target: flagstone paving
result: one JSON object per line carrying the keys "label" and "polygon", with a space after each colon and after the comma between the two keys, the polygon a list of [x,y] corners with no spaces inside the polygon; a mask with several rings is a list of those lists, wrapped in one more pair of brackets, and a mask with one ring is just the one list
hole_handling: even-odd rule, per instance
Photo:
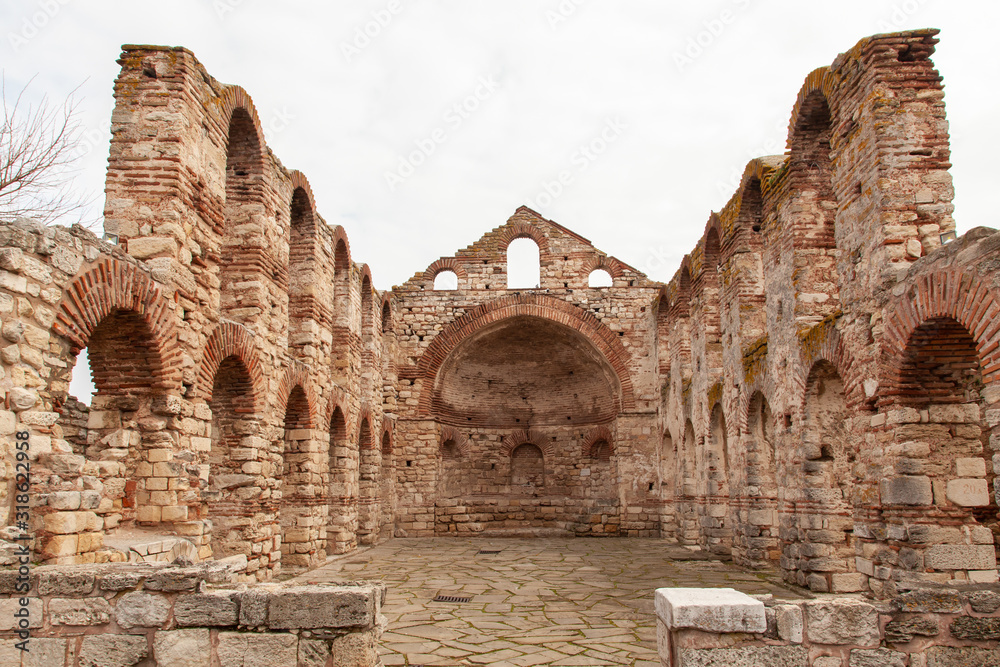
{"label": "flagstone paving", "polygon": [[[422,538],[398,539],[338,559],[294,579],[299,582],[330,582],[377,578],[388,584],[388,597],[383,609],[389,624],[382,638],[381,656],[386,666],[485,665],[491,667],[630,665],[636,667],[658,667],[652,590],[661,587],[731,587],[750,594],[772,593],[779,597],[799,597],[799,593],[783,586],[775,573],[750,572],[655,539],[607,538],[564,538],[502,539]],[[434,602],[437,595],[469,597],[469,602]],[[499,550],[499,554],[479,554],[479,550]]]}

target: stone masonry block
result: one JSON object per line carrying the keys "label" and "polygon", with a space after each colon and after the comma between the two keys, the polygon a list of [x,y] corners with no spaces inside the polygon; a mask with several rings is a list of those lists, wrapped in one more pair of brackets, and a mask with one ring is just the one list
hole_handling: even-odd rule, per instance
{"label": "stone masonry block", "polygon": [[250,665],[257,667],[284,667],[297,664],[297,636],[289,633],[261,633],[220,632],[218,638],[217,654],[219,659],[219,667],[244,667]]}
{"label": "stone masonry block", "polygon": [[136,627],[160,627],[168,620],[170,612],[170,604],[164,596],[151,594],[143,592],[132,592],[124,595],[119,599],[115,607],[116,622],[122,627],[128,629]]}
{"label": "stone masonry block", "polygon": [[268,605],[268,627],[276,629],[292,629],[366,627],[375,623],[375,591],[369,587],[345,587],[301,586],[277,590],[271,595]]}
{"label": "stone masonry block", "polygon": [[80,667],[130,667],[138,664],[149,655],[147,639],[142,635],[128,635],[99,634],[85,636],[82,640],[78,659]]}
{"label": "stone masonry block", "polygon": [[670,629],[691,628],[714,632],[753,632],[762,633],[767,629],[763,603],[745,594],[730,588],[709,589],[701,588],[662,588],[655,591],[655,607],[658,618]]}
{"label": "stone masonry block", "polygon": [[178,626],[236,626],[239,622],[239,605],[237,601],[238,597],[235,593],[226,591],[215,591],[211,592],[180,595],[174,602],[174,616]]}
{"label": "stone masonry block", "polygon": [[888,479],[883,479],[880,484],[880,492],[883,503],[893,505],[929,505],[933,503],[933,496],[931,483],[929,477],[923,476],[901,476]]}
{"label": "stone masonry block", "polygon": [[996,558],[995,551],[992,545],[977,545],[946,544],[929,547],[925,556],[925,562],[928,567],[940,570],[987,570],[996,568]]}
{"label": "stone masonry block", "polygon": [[878,612],[873,606],[860,600],[845,598],[813,600],[803,603],[806,621],[806,635],[812,643],[838,645],[850,644],[863,647],[877,647],[880,641]]}
{"label": "stone masonry block", "polygon": [[200,667],[211,664],[211,646],[210,631],[206,629],[184,629],[168,631],[158,631],[154,634],[153,641],[154,657],[158,665],[165,667]]}

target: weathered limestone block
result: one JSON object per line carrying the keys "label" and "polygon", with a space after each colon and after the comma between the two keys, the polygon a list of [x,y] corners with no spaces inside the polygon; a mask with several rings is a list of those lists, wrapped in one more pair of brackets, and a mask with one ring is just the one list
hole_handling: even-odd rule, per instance
{"label": "weathered limestone block", "polygon": [[[18,619],[13,615],[21,609],[17,596],[6,599],[0,599],[0,631],[14,630],[18,625]],[[43,611],[42,599],[31,597],[28,604],[29,624],[29,628],[33,629],[42,627]]]}
{"label": "weathered limestone block", "polygon": [[93,591],[95,585],[96,577],[94,571],[82,570],[77,571],[72,570],[68,571],[43,571],[38,573],[38,594],[45,596],[50,595],[72,597],[80,597]]}
{"label": "weathered limestone block", "polygon": [[977,591],[969,594],[968,598],[971,606],[975,612],[987,614],[993,613],[1000,609],[1000,592],[994,591]]}
{"label": "weathered limestone block", "polygon": [[1000,618],[976,618],[967,616],[963,616],[955,619],[950,626],[950,631],[953,636],[960,639],[973,640],[995,640],[1000,639]]}
{"label": "weathered limestone block", "polygon": [[922,588],[900,594],[895,601],[900,611],[922,613],[930,612],[939,613],[962,613],[962,604],[960,596],[956,591],[947,589]]}
{"label": "weathered limestone block", "polygon": [[872,605],[855,599],[842,598],[826,600],[811,600],[803,603],[806,621],[806,635],[812,643],[839,645],[848,644],[860,646],[878,646],[880,639],[877,610]]}
{"label": "weathered limestone block", "polygon": [[910,641],[916,636],[934,637],[941,633],[936,621],[929,618],[919,617],[903,619],[895,619],[886,624],[884,634],[886,641],[890,643],[905,643]]}
{"label": "weathered limestone block", "polygon": [[295,634],[277,633],[264,634],[233,632],[219,632],[217,651],[220,667],[244,667],[251,664],[257,667],[283,667],[296,664],[297,656],[297,638]]}
{"label": "weathered limestone block", "polygon": [[658,617],[669,629],[690,628],[716,632],[763,632],[767,629],[763,603],[745,594],[730,588],[706,589],[661,588],[655,591],[655,609]]}
{"label": "weathered limestone block", "polygon": [[130,667],[138,663],[148,656],[148,643],[146,637],[142,635],[125,635],[99,634],[85,636],[82,640],[78,659],[80,667]]}
{"label": "weathered limestone block", "polygon": [[900,476],[888,479],[883,479],[880,485],[880,492],[883,504],[912,505],[929,505],[933,503],[933,496],[930,478],[925,476]]}
{"label": "weathered limestone block", "polygon": [[962,648],[937,646],[926,649],[926,667],[1000,667],[1000,650],[972,647],[960,647]]}
{"label": "weathered limestone block", "polygon": [[160,627],[169,619],[170,611],[170,604],[164,596],[151,594],[137,591],[123,595],[115,606],[115,614],[117,623],[122,627],[128,629],[136,627]]}
{"label": "weathered limestone block", "polygon": [[85,626],[106,624],[110,622],[112,609],[108,601],[100,597],[77,599],[55,598],[49,600],[48,608],[51,625]]}
{"label": "weathered limestone block", "polygon": [[991,545],[944,544],[928,547],[925,557],[925,561],[928,567],[945,570],[986,570],[996,568],[996,557],[994,549]]}
{"label": "weathered limestone block", "polygon": [[[56,638],[41,638],[33,637],[30,641],[30,651],[20,655],[21,667],[61,667],[65,665],[74,666],[74,655],[73,644],[64,639]],[[18,662],[5,662],[2,649],[0,649],[0,664],[7,665],[16,665]]]}
{"label": "weathered limestone block", "polygon": [[210,663],[211,649],[210,631],[206,629],[182,629],[184,630],[158,631],[153,635],[153,655],[158,665],[165,667],[201,667]]}
{"label": "weathered limestone block", "polygon": [[350,587],[339,587],[321,588],[312,585],[311,587],[291,587],[273,592],[268,605],[268,627],[278,629],[340,628],[345,627],[370,625],[374,623],[376,593],[373,588]]}
{"label": "weathered limestone block", "polygon": [[174,604],[174,617],[178,626],[236,626],[239,621],[239,608],[237,593],[223,591],[206,593],[198,593],[178,596]]}
{"label": "weathered limestone block", "polygon": [[973,507],[986,506],[990,504],[990,496],[987,481],[983,479],[955,479],[947,481],[946,494],[948,501],[960,506]]}
{"label": "weathered limestone block", "polygon": [[907,663],[907,654],[903,652],[890,650],[885,648],[873,649],[875,650],[861,649],[855,649],[850,652],[849,667],[906,667]]}
{"label": "weathered limestone block", "polygon": [[808,652],[806,648],[798,646],[754,646],[756,647],[695,649],[691,648],[678,648],[678,667],[804,667],[808,665]]}
{"label": "weathered limestone block", "polygon": [[778,635],[781,639],[794,643],[801,643],[803,638],[803,613],[800,606],[793,604],[784,604],[774,606],[775,611]]}

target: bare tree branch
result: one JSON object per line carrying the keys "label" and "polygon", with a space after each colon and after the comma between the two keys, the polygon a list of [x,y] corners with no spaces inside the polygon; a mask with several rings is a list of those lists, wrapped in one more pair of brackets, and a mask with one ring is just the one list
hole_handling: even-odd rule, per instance
{"label": "bare tree branch", "polygon": [[72,178],[80,153],[80,125],[77,117],[78,103],[71,92],[62,105],[52,105],[45,95],[35,104],[28,103],[26,94],[33,78],[9,101],[4,78],[0,77],[0,99],[2,106],[0,133],[0,220],[10,220],[27,216],[45,224],[82,222],[82,216],[89,202],[72,188]]}

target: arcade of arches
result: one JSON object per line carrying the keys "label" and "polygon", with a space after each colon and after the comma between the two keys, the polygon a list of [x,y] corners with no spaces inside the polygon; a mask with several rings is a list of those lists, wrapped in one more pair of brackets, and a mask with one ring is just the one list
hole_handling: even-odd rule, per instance
{"label": "arcade of arches", "polygon": [[[792,112],[786,154],[752,159],[731,199],[707,220],[703,237],[665,285],[598,249],[580,235],[524,207],[470,246],[441,259],[390,291],[376,291],[368,266],[353,259],[346,230],[323,221],[305,175],[285,169],[267,148],[253,102],[242,88],[218,83],[185,48],[126,46],[117,83],[104,224],[115,246],[78,229],[46,228],[23,221],[0,225],[1,380],[7,401],[0,415],[5,456],[0,506],[14,522],[16,431],[30,434],[35,550],[49,564],[164,558],[150,545],[185,543],[191,558],[245,557],[244,579],[263,580],[390,537],[449,535],[657,537],[725,556],[748,568],[779,568],[786,580],[819,591],[865,591],[891,597],[900,582],[996,582],[1000,453],[1000,234],[980,227],[952,242],[950,158],[940,79],[932,62],[934,30],[874,36],[808,76]],[[537,271],[523,288],[508,288],[508,247],[525,239],[537,246]],[[87,348],[97,391],[89,408],[69,396],[68,383],[77,355]],[[143,542],[142,550],[120,546],[125,535]]]}

